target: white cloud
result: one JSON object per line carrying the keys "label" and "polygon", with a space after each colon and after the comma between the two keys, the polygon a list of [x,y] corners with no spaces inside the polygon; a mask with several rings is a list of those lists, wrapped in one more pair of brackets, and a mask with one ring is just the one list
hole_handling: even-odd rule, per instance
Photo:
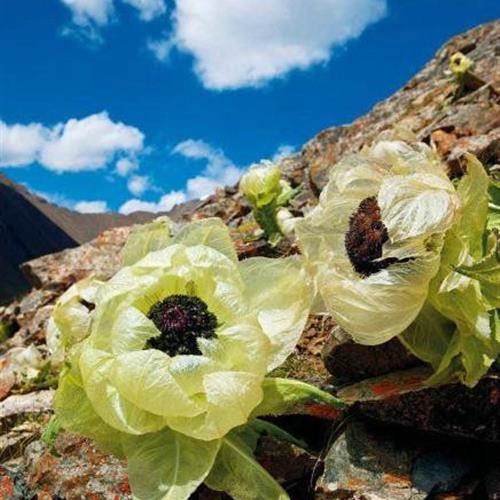
{"label": "white cloud", "polygon": [[[65,26],[62,31],[63,35],[83,36],[87,40],[96,43],[103,42],[98,29],[108,24],[115,16],[115,0],[60,0],[71,12],[73,25],[77,28],[69,26]],[[166,12],[166,5],[164,0],[121,0],[138,11],[139,18],[143,21],[150,21],[162,15]]]}
{"label": "white cloud", "polygon": [[16,124],[9,126],[0,120],[0,166],[8,167],[24,166],[34,162],[36,159],[40,150],[47,139],[49,131],[40,124],[34,123],[26,125]]}
{"label": "white cloud", "polygon": [[83,213],[101,213],[108,212],[109,208],[106,201],[100,200],[95,200],[89,201],[85,200],[77,201],[69,198],[64,194],[56,192],[52,193],[41,191],[34,189],[28,184],[24,184],[29,191],[53,204]]}
{"label": "white cloud", "polygon": [[285,144],[281,144],[277,149],[272,157],[272,162],[276,162],[288,156],[292,155],[295,151],[295,147],[291,145]]}
{"label": "white cloud", "polygon": [[73,23],[79,26],[87,26],[92,23],[101,26],[105,25],[108,23],[114,12],[113,0],[62,0],[60,1],[70,9]]}
{"label": "white cloud", "polygon": [[127,175],[138,168],[138,164],[136,158],[120,158],[116,163],[116,173],[123,177],[129,176]]}
{"label": "white cloud", "polygon": [[172,191],[162,196],[158,202],[149,202],[136,199],[131,199],[126,202],[120,207],[119,212],[123,214],[129,214],[136,211],[157,212],[165,212],[170,210],[177,204],[185,202],[187,200],[185,192],[180,191]]}
{"label": "white cloud", "polygon": [[[206,164],[200,175],[187,180],[185,189],[170,192],[164,195],[156,202],[149,202],[135,198],[127,201],[120,207],[119,211],[126,214],[136,211],[146,211],[153,212],[168,211],[175,205],[191,199],[203,198],[213,193],[217,187],[235,184],[241,176],[244,170],[234,165],[226,156],[222,150],[216,148],[201,140],[188,139],[179,143],[173,148],[172,153],[180,155],[188,159],[205,161]],[[140,196],[139,192],[133,194]]]}
{"label": "white cloud", "polygon": [[151,188],[150,180],[148,176],[144,176],[134,175],[128,180],[127,185],[128,190],[135,196],[140,196],[149,189]]}
{"label": "white cloud", "polygon": [[242,175],[243,171],[237,167],[227,158],[222,150],[215,148],[201,140],[188,139],[176,145],[172,152],[183,156],[190,159],[206,161],[206,166],[200,175],[188,180],[186,189],[188,199],[195,198],[203,198],[211,194],[217,187],[236,183]]}
{"label": "white cloud", "polygon": [[147,44],[147,48],[151,51],[158,60],[163,62],[167,61],[171,52],[175,45],[175,41],[170,37],[167,37],[163,39],[152,40],[148,40]]}
{"label": "white cloud", "polygon": [[77,202],[74,206],[75,210],[81,213],[101,213],[108,212],[109,208],[106,201],[96,200],[92,201],[83,201]]}
{"label": "white cloud", "polygon": [[166,6],[164,0],[123,0],[123,2],[130,5],[139,11],[139,15],[142,21],[150,21],[155,18],[160,16],[166,12]]}
{"label": "white cloud", "polygon": [[386,0],[247,0],[243,1],[227,0],[176,0],[176,8],[173,15],[174,23],[174,39],[178,48],[193,55],[195,71],[207,88],[219,90],[261,85],[294,69],[305,69],[315,64],[328,62],[333,48],[359,36],[368,25],[382,18],[386,11]]}
{"label": "white cloud", "polygon": [[138,129],[119,122],[113,122],[105,111],[80,119],[72,119],[49,128],[39,124],[19,125],[21,124],[10,125],[0,122],[0,166],[17,166],[28,165],[36,161],[50,170],[58,172],[73,172],[93,170],[105,167],[118,153],[133,155],[143,150],[144,134]]}

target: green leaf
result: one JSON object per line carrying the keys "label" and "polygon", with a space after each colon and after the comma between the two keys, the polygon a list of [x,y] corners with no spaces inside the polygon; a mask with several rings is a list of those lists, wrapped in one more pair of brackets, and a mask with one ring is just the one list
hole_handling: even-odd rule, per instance
{"label": "green leaf", "polygon": [[283,489],[261,465],[254,459],[252,450],[238,434],[233,431],[222,439],[221,447],[212,469],[205,482],[210,488],[219,491],[224,491],[236,500],[254,500],[258,499],[273,500],[286,500],[290,498]]}
{"label": "green leaf", "polygon": [[[457,378],[469,386],[474,386],[487,371],[500,353],[496,324],[493,320],[495,304],[498,300],[496,241],[490,236],[485,245],[489,179],[481,164],[471,155],[467,155],[467,174],[460,180],[457,190],[463,202],[463,213],[461,219],[447,233],[442,252],[440,268],[429,287],[428,303],[436,312],[429,315],[428,308],[402,339],[412,351],[433,365],[436,371],[428,383],[442,383]],[[446,319],[455,326],[454,331]]]}
{"label": "green leaf", "polygon": [[468,245],[468,249],[471,256],[476,259],[481,257],[483,252],[482,243],[482,238],[486,227],[486,223],[488,212],[488,198],[489,178],[484,168],[477,158],[470,154],[466,154],[466,173],[460,181],[457,188],[457,192],[461,199],[463,204],[463,210],[461,218],[457,225],[455,226],[455,230],[461,239]]}
{"label": "green leaf", "polygon": [[347,405],[328,393],[317,388],[312,385],[297,380],[277,378],[266,378],[263,383],[264,398],[260,404],[253,410],[251,417],[255,417],[267,415],[279,415],[287,413],[293,413],[293,408],[300,405],[311,404],[321,404],[333,406],[334,408],[341,409]]}
{"label": "green leaf", "polygon": [[488,229],[495,229],[500,230],[500,182],[494,180],[490,182],[489,193],[490,201],[489,206],[487,226]]}
{"label": "green leaf", "polygon": [[294,437],[294,436],[277,426],[267,421],[259,419],[256,419],[248,423],[246,427],[250,427],[256,433],[260,436],[269,436],[274,438],[278,440],[287,442],[305,449],[308,447],[307,443]]}
{"label": "green leaf", "polygon": [[129,479],[134,497],[140,500],[183,500],[188,498],[204,480],[212,467],[221,443],[219,440],[209,441],[202,441],[196,440],[166,428],[160,432],[138,436],[123,436],[122,443],[127,458]]}
{"label": "green leaf", "polygon": [[487,240],[486,255],[481,259],[469,265],[463,265],[456,268],[457,272],[469,277],[480,282],[482,292],[492,307],[500,307],[500,247],[498,233],[495,231],[490,233]]}
{"label": "green leaf", "polygon": [[137,226],[133,228],[122,251],[123,262],[124,266],[129,266],[135,263],[151,252],[165,248],[171,243],[170,228],[170,220],[166,217],[159,217],[151,223]]}
{"label": "green leaf", "polygon": [[41,437],[42,441],[46,444],[52,455],[58,456],[57,452],[55,449],[55,441],[61,429],[61,423],[57,416],[53,415],[51,418]]}
{"label": "green leaf", "polygon": [[454,323],[438,312],[428,301],[424,306],[416,319],[400,337],[401,342],[416,356],[422,360],[430,364],[437,370],[448,349],[450,343],[456,328]]}

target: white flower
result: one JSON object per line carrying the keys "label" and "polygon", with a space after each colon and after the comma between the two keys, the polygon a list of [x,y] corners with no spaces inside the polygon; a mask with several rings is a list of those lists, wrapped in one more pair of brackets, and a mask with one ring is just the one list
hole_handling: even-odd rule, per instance
{"label": "white flower", "polygon": [[296,232],[299,244],[311,271],[315,275],[317,287],[326,308],[357,342],[365,344],[380,344],[401,333],[416,317],[423,305],[427,295],[429,282],[438,271],[444,235],[457,219],[460,211],[460,201],[437,155],[425,144],[408,144],[402,141],[382,141],[358,154],[347,158],[332,167],[329,182],[321,194],[319,205],[303,220],[296,223]]}
{"label": "white flower", "polygon": [[278,166],[268,161],[264,161],[259,164],[252,166],[247,173],[243,175],[240,181],[239,186],[240,191],[245,195],[253,206],[259,208],[270,203],[278,197],[282,190],[282,186],[280,182],[281,178],[281,173]]}

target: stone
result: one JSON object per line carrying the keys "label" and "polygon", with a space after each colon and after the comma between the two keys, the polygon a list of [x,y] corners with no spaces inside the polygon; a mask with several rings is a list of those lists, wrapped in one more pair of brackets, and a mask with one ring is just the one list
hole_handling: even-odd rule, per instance
{"label": "stone", "polygon": [[432,372],[426,367],[419,367],[365,380],[342,389],[337,393],[341,399],[353,405],[354,409],[362,414],[381,421],[424,430],[489,442],[500,443],[500,375],[492,373],[483,378],[473,389],[459,383],[452,383],[440,386],[428,386],[425,382]]}
{"label": "stone", "polygon": [[0,420],[14,416],[30,414],[39,414],[51,411],[54,392],[53,390],[43,390],[41,391],[28,393],[26,394],[12,395],[0,402]]}
{"label": "stone", "polygon": [[58,436],[54,445],[57,456],[51,453],[43,442],[37,441],[30,444],[25,450],[26,474],[26,480],[32,495],[51,495],[46,498],[98,498],[104,500],[126,500],[132,497],[124,464],[114,457],[101,453],[91,442],[69,433],[62,432]]}
{"label": "stone", "polygon": [[394,371],[412,367],[422,363],[405,348],[397,338],[376,346],[367,346],[355,343],[349,335],[340,326],[336,326],[331,331],[322,349],[321,356],[327,369],[333,378],[336,385],[354,382]]}
{"label": "stone", "polygon": [[438,493],[451,492],[474,470],[474,456],[460,443],[450,443],[442,439],[359,420],[354,420],[347,424],[346,430],[333,444],[327,453],[324,462],[324,471],[316,485],[316,499],[355,499],[378,500],[386,499],[397,500],[422,500]]}

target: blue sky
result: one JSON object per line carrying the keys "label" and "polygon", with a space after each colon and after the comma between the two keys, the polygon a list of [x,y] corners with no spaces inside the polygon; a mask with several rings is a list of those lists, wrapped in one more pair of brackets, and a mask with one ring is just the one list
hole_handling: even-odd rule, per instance
{"label": "blue sky", "polygon": [[15,181],[21,182],[55,202],[84,211],[150,209],[168,209],[176,202],[209,194],[218,184],[233,183],[249,164],[297,149],[323,128],[350,122],[398,89],[429,60],[445,40],[476,25],[500,17],[498,0],[191,0],[17,0],[0,4],[2,56],[0,60],[0,169]]}

